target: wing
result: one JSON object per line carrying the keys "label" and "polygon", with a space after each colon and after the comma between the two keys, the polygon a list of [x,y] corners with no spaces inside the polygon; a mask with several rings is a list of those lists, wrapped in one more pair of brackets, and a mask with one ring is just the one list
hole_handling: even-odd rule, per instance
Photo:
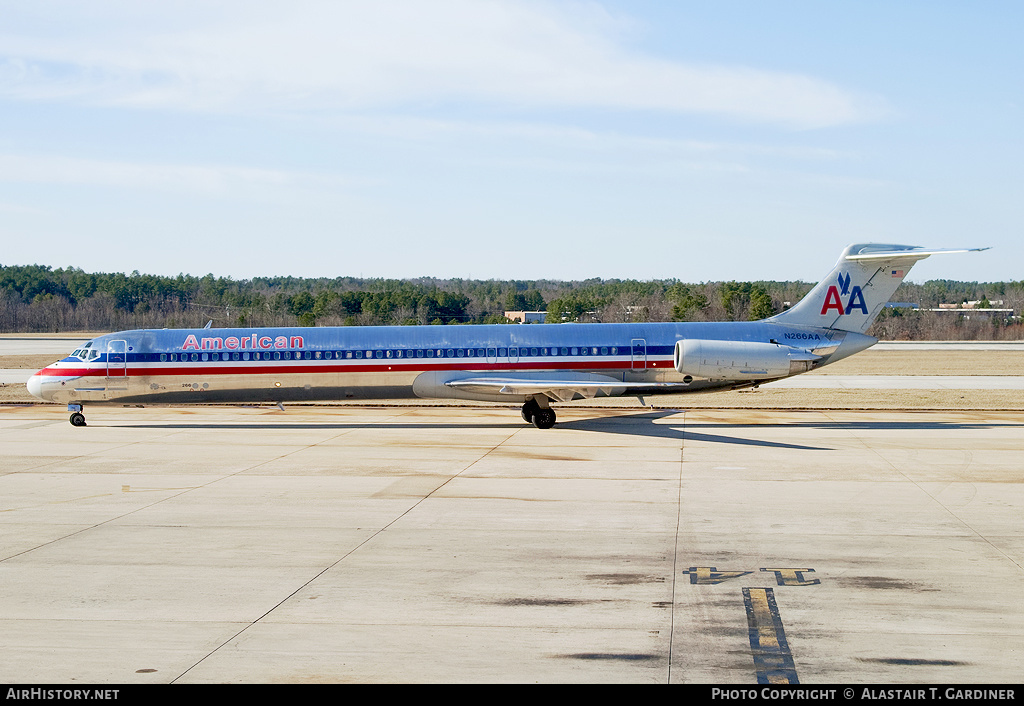
{"label": "wing", "polygon": [[446,386],[462,391],[481,394],[498,394],[518,396],[544,395],[551,399],[564,402],[574,399],[621,394],[637,395],[666,393],[685,390],[687,386],[680,383],[654,382],[626,382],[599,375],[583,375],[575,376],[570,374],[557,377],[510,376],[476,377],[454,379],[444,382]]}

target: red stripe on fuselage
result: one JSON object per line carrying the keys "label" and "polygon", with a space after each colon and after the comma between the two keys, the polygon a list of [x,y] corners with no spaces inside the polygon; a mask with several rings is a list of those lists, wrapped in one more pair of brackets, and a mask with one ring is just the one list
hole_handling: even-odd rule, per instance
{"label": "red stripe on fuselage", "polygon": [[[171,376],[204,375],[260,375],[286,373],[338,373],[455,371],[475,372],[480,371],[584,371],[597,369],[626,371],[641,370],[645,368],[631,366],[629,361],[580,361],[565,365],[553,365],[549,362],[509,363],[467,363],[465,358],[461,362],[425,364],[420,362],[412,364],[389,362],[340,365],[336,363],[309,364],[304,361],[300,364],[270,361],[257,365],[237,365],[233,362],[223,365],[210,365],[174,366],[143,364],[130,365],[126,368],[119,367],[109,371],[116,374],[108,375],[108,368],[43,368],[36,375],[58,377],[126,377],[134,377],[166,375]],[[672,366],[671,359],[659,360],[647,359],[646,368],[667,368]]]}

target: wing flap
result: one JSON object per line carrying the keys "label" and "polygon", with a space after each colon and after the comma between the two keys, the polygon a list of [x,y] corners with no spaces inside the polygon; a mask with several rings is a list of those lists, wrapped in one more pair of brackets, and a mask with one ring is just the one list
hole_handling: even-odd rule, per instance
{"label": "wing flap", "polygon": [[637,394],[643,392],[668,391],[673,388],[683,388],[679,383],[642,383],[618,381],[610,378],[600,379],[556,379],[520,378],[510,376],[502,377],[460,378],[444,382],[446,386],[468,392],[483,394],[495,394],[519,396],[545,395],[551,399],[563,402],[581,397],[586,399],[618,393],[622,394],[628,391]]}

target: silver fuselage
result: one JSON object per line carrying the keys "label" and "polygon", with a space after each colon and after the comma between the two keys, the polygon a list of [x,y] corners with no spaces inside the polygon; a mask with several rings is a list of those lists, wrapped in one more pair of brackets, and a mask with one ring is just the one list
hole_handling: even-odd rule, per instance
{"label": "silver fuselage", "polygon": [[[818,367],[863,350],[877,341],[873,337],[833,329],[783,325],[769,322],[584,324],[202,329],[133,330],[99,336],[72,355],[39,371],[29,382],[29,391],[42,399],[62,403],[196,404],[201,403],[323,401],[360,399],[451,398],[522,402],[522,396],[464,391],[444,384],[460,377],[487,375],[514,375],[519,379],[548,375],[595,375],[636,385],[636,391],[624,385],[604,394],[656,394],[660,392],[701,392],[751,386],[780,376],[734,380],[709,378],[695,379],[676,370],[672,361],[676,342],[687,338],[723,341],[773,342],[819,355]],[[652,391],[651,383],[674,383]]]}

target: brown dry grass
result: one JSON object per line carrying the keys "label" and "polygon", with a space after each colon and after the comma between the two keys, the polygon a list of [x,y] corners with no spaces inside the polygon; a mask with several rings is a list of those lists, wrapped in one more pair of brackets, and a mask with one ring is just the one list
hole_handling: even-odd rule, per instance
{"label": "brown dry grass", "polygon": [[35,353],[34,355],[0,355],[0,369],[29,369],[38,370],[56,361],[60,356],[49,354],[40,355]]}

